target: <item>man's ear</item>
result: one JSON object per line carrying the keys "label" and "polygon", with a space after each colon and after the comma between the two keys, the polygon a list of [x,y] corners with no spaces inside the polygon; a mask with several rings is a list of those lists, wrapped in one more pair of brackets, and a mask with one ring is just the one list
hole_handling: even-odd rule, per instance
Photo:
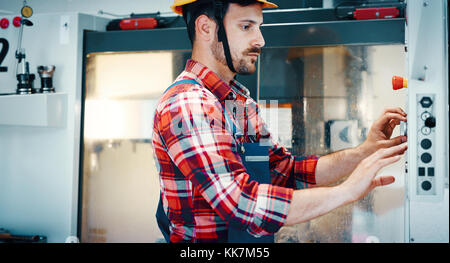
{"label": "man's ear", "polygon": [[208,42],[214,39],[215,28],[216,26],[214,20],[213,20],[206,15],[202,14],[197,18],[195,22],[196,38],[200,38],[203,40]]}

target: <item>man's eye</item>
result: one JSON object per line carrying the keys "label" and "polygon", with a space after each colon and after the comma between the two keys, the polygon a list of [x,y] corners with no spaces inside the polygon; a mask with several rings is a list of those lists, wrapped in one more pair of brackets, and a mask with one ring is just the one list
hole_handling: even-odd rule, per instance
{"label": "man's eye", "polygon": [[241,28],[242,30],[246,31],[250,29],[250,25],[242,25]]}

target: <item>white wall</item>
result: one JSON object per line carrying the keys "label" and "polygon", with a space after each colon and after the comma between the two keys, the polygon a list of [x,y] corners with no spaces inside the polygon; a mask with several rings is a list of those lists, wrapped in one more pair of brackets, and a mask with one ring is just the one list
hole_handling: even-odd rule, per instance
{"label": "white wall", "polygon": [[[96,14],[97,16],[99,10],[104,10],[102,11],[123,15],[127,15],[131,13],[150,13],[159,11],[162,12],[170,12],[170,6],[173,2],[173,0],[134,0],[130,1],[118,0],[28,0],[27,3],[33,9],[35,13],[70,12],[79,12],[89,14]],[[23,4],[23,0],[0,0],[0,10],[12,12],[18,15]]]}
{"label": "white wall", "polygon": [[[42,235],[47,237],[49,242],[64,242],[69,235],[76,235],[77,230],[79,155],[80,136],[81,80],[82,58],[79,54],[82,49],[82,29],[97,30],[105,27],[108,20],[75,13],[61,13],[49,15],[37,14],[33,17],[34,25],[32,30],[27,30],[23,37],[23,46],[26,50],[27,58],[31,63],[30,68],[34,73],[37,65],[56,65],[54,83],[56,91],[67,95],[67,120],[64,128],[26,126],[28,124],[13,126],[8,124],[0,123],[0,226],[17,235]],[[13,54],[10,50],[3,65],[8,66],[9,71],[0,73],[0,91],[9,92],[14,91],[16,86]],[[10,27],[6,30],[0,30],[0,37],[6,37],[13,48],[17,45],[17,28]],[[69,21],[67,30],[70,41],[61,43],[59,39],[60,29],[59,24],[63,16]],[[36,110],[28,104],[26,110],[31,112]],[[1,111],[0,114],[9,114],[14,116],[14,112]],[[38,80],[35,80],[35,87],[40,87]],[[7,96],[3,96],[2,100],[8,100]]]}

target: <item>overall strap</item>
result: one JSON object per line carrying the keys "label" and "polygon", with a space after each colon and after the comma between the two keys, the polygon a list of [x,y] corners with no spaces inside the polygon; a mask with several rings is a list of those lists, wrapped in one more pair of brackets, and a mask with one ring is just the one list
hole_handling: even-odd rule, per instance
{"label": "overall strap", "polygon": [[229,113],[227,111],[226,107],[223,107],[223,110],[225,118],[226,123],[228,123],[229,127],[233,128],[232,129],[231,132],[237,143],[239,141],[236,138],[243,135],[241,131],[235,124],[231,119]]}

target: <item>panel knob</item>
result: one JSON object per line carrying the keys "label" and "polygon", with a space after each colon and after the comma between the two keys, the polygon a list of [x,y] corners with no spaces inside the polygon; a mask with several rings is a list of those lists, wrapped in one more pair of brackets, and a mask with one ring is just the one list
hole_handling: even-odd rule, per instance
{"label": "panel knob", "polygon": [[423,108],[427,108],[431,107],[431,106],[433,103],[432,99],[429,97],[423,97],[420,102],[420,103]]}
{"label": "panel knob", "polygon": [[423,163],[427,163],[431,162],[432,158],[431,154],[427,153],[423,153],[421,156],[421,159]]}
{"label": "panel knob", "polygon": [[423,139],[421,142],[421,147],[426,150],[430,149],[432,145],[432,144],[431,140],[427,139]]}
{"label": "panel knob", "polygon": [[432,186],[431,182],[427,181],[423,181],[421,185],[423,190],[427,191],[431,189],[432,187]]}
{"label": "panel knob", "polygon": [[436,122],[435,117],[431,116],[429,117],[425,120],[425,126],[429,127],[430,128],[434,128],[436,126]]}

